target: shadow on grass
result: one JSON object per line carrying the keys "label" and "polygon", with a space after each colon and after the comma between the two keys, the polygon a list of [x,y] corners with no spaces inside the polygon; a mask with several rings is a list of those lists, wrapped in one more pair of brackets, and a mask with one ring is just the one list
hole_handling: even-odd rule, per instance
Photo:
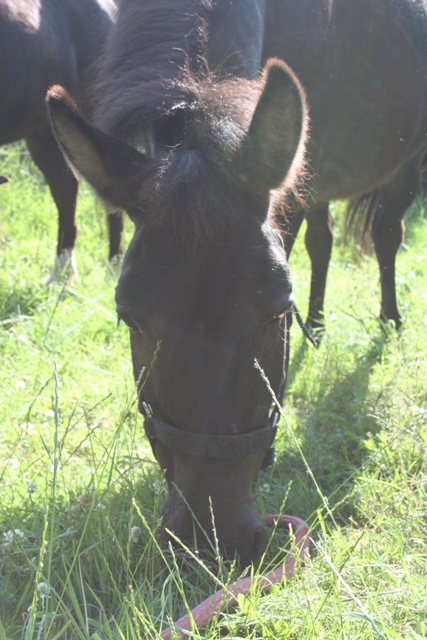
{"label": "shadow on grass", "polygon": [[[369,434],[377,434],[382,428],[381,417],[369,408],[376,400],[367,399],[371,372],[375,364],[381,360],[388,336],[380,334],[372,340],[366,353],[360,354],[350,373],[344,365],[341,370],[339,360],[333,362],[317,384],[317,393],[292,392],[292,403],[296,405],[299,423],[295,431],[300,450],[294,442],[285,424],[281,427],[287,444],[278,459],[269,479],[289,486],[285,509],[305,519],[320,509],[333,511],[337,524],[345,524],[349,519],[358,517],[353,495],[356,472],[369,460],[369,455],[363,444]],[[293,355],[288,377],[288,390],[294,383],[311,346],[304,341]],[[314,376],[314,368],[306,370]],[[285,414],[287,401],[285,397]]]}

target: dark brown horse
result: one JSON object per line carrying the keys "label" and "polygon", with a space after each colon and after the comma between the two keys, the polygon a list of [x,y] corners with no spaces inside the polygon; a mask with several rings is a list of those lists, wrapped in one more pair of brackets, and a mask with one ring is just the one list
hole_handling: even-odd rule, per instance
{"label": "dark brown horse", "polygon": [[292,67],[306,90],[310,111],[311,131],[308,152],[310,180],[307,184],[307,212],[297,204],[291,207],[287,229],[290,233],[285,240],[288,256],[303,218],[307,217],[306,245],[312,264],[311,288],[308,321],[313,327],[322,327],[326,279],[332,246],[333,221],[329,211],[329,200],[352,198],[356,215],[369,211],[373,218],[372,237],[379,265],[381,286],[381,318],[393,321],[398,329],[401,323],[395,292],[395,258],[402,239],[402,218],[417,193],[421,169],[427,146],[427,4],[419,0],[302,0],[267,0],[263,58],[273,55],[281,57]]}
{"label": "dark brown horse", "polygon": [[[169,498],[164,508],[164,529],[191,543],[196,535],[200,546],[212,538],[213,521],[221,549],[231,554],[237,551],[244,561],[251,561],[265,549],[266,534],[251,499],[259,471],[274,437],[276,416],[268,418],[272,398],[254,362],[258,360],[278,396],[283,389],[289,315],[294,299],[285,255],[268,216],[269,190],[285,182],[291,188],[301,166],[305,124],[304,96],[296,79],[282,62],[271,62],[262,81],[234,77],[221,79],[209,72],[206,56],[211,32],[210,2],[163,0],[148,2],[134,1],[120,4],[117,27],[107,52],[100,93],[107,103],[99,109],[99,121],[112,117],[106,129],[136,144],[141,139],[146,146],[146,154],[84,122],[60,89],[50,91],[50,109],[53,126],[60,144],[69,159],[107,201],[126,210],[135,224],[135,233],[125,257],[116,295],[118,315],[129,325],[135,378],[138,382],[141,410],[146,416],[145,427],[169,485]],[[230,51],[224,57],[245,75],[256,75],[257,67],[251,62],[247,70]]]}
{"label": "dark brown horse", "polygon": [[[57,257],[51,279],[69,263],[72,270],[74,265],[72,252],[76,236],[75,215],[78,181],[67,166],[52,134],[47,117],[44,99],[47,89],[53,84],[61,82],[79,102],[83,109],[87,111],[89,90],[92,79],[90,71],[101,50],[104,40],[111,26],[115,5],[113,0],[0,0],[0,144],[6,144],[24,138],[32,158],[44,175],[58,210],[59,222]],[[112,241],[110,245],[110,259],[118,253],[120,241],[116,228],[117,220],[112,216],[109,221]]]}
{"label": "dark brown horse", "polygon": [[[69,160],[113,206],[126,208],[135,225],[135,234],[126,254],[116,296],[118,313],[130,327],[132,358],[146,430],[169,485],[169,498],[164,508],[164,528],[189,541],[195,534],[201,544],[203,536],[192,518],[212,537],[212,516],[221,548],[231,553],[236,549],[246,561],[257,557],[264,547],[266,537],[252,503],[252,491],[273,431],[268,424],[269,394],[253,362],[258,359],[277,395],[282,395],[287,346],[286,331],[293,299],[284,251],[276,241],[272,226],[280,222],[284,190],[279,188],[271,205],[268,191],[280,185],[292,186],[300,164],[305,115],[303,95],[294,76],[279,63],[272,63],[260,84],[253,80],[266,58],[277,55],[290,61],[304,81],[311,105],[310,180],[307,242],[313,261],[313,283],[318,284],[327,263],[316,263],[316,248],[332,242],[327,201],[364,193],[380,185],[390,195],[404,181],[399,203],[409,200],[405,175],[416,180],[425,146],[424,82],[427,77],[423,52],[427,33],[423,4],[406,0],[398,4],[379,0],[122,0],[98,82],[97,130],[82,120],[61,89],[50,93],[51,120],[58,140]],[[390,232],[380,231],[387,250],[403,210],[384,210]],[[303,210],[293,188],[294,215],[290,219],[296,232]]]}

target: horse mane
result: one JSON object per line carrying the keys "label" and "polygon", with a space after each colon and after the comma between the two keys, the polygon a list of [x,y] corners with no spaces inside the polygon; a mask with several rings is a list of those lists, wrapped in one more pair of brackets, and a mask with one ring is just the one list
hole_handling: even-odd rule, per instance
{"label": "horse mane", "polygon": [[176,105],[193,103],[195,97],[194,77],[203,75],[207,70],[205,58],[209,36],[209,20],[212,9],[212,0],[123,0],[119,7],[116,23],[99,64],[98,79],[95,89],[95,120],[97,125],[111,134],[131,142],[136,131],[151,126],[169,114]]}
{"label": "horse mane", "polygon": [[139,196],[148,206],[145,219],[148,226],[160,225],[168,229],[168,234],[177,236],[192,244],[202,239],[212,238],[217,231],[230,225],[246,209],[235,206],[239,191],[233,167],[233,159],[248,128],[262,86],[262,82],[236,79],[218,81],[209,76],[195,86],[193,101],[185,110],[182,140],[154,159],[155,169],[147,181],[143,182]]}

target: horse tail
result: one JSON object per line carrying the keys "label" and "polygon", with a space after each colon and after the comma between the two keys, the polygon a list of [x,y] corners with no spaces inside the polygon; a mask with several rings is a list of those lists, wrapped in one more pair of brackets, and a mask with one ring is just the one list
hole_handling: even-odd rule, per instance
{"label": "horse tail", "polygon": [[370,244],[370,231],[374,215],[379,205],[379,190],[376,189],[371,192],[351,199],[348,203],[345,215],[343,239],[343,246],[347,246],[350,236],[360,247],[362,252],[366,252]]}

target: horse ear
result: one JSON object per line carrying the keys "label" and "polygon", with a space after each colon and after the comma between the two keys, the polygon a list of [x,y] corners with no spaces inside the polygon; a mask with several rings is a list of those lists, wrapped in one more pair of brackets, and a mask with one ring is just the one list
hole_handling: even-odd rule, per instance
{"label": "horse ear", "polygon": [[10,179],[5,176],[1,175],[0,176],[0,184],[3,184],[8,182],[9,180]]}
{"label": "horse ear", "polygon": [[269,198],[269,191],[282,186],[291,188],[304,164],[304,156],[308,125],[308,112],[304,90],[295,75],[285,63],[277,59],[270,59],[263,72],[264,85],[249,127],[237,156],[237,169],[239,177],[251,190],[264,199]]}
{"label": "horse ear", "polygon": [[132,147],[89,125],[79,113],[76,106],[63,88],[55,85],[49,90],[46,98],[49,116],[52,128],[59,146],[71,167],[85,178],[102,198],[114,205],[129,210],[135,198],[137,183],[152,161]]}

